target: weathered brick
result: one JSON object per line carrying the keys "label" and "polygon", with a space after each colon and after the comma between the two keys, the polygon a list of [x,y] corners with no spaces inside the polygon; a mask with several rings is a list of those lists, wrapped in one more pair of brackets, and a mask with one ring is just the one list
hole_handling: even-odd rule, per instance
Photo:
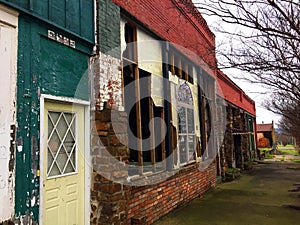
{"label": "weathered brick", "polygon": [[97,121],[96,123],[96,127],[97,131],[109,131],[110,127],[110,123]]}
{"label": "weathered brick", "polygon": [[100,137],[106,137],[108,134],[108,132],[104,131],[99,131],[97,132]]}
{"label": "weathered brick", "polygon": [[121,144],[120,139],[119,141],[118,136],[114,135],[110,135],[109,140],[110,146],[120,146]]}

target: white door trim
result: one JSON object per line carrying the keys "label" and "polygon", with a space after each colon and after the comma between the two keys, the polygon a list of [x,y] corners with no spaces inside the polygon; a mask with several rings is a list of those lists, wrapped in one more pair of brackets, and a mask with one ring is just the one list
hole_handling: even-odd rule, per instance
{"label": "white door trim", "polygon": [[73,98],[56,96],[41,94],[40,99],[40,185],[39,189],[40,193],[39,218],[39,225],[43,225],[44,214],[43,213],[44,199],[43,192],[43,179],[45,171],[43,166],[44,164],[45,135],[44,128],[44,124],[45,102],[46,100],[55,101],[59,103],[71,103],[78,104],[84,106],[85,112],[85,149],[84,154],[85,158],[84,163],[85,161],[85,167],[84,198],[84,203],[85,203],[84,207],[85,213],[84,217],[85,225],[90,225],[90,200],[91,178],[91,172],[92,174],[91,168],[90,145],[90,102],[88,101]]}

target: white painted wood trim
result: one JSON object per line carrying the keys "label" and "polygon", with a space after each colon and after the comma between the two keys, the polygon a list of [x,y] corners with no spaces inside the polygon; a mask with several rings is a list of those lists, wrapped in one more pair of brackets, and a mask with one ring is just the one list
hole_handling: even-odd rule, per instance
{"label": "white painted wood trim", "polygon": [[91,191],[91,183],[92,169],[92,165],[90,151],[90,139],[91,135],[90,116],[90,106],[86,106],[85,109],[85,154],[84,152],[85,160],[85,200],[84,198],[85,204],[85,215],[84,219],[85,221],[85,225],[89,225],[90,223],[90,217],[91,207],[90,203]]}
{"label": "white painted wood trim", "polygon": [[18,11],[12,9],[0,3],[0,22],[4,22],[3,23],[11,26],[16,28],[18,25],[18,15],[19,15]]}
{"label": "white painted wood trim", "polygon": [[40,177],[39,196],[39,219],[39,224],[42,225],[43,223],[43,208],[44,202],[43,204],[44,197],[42,193],[43,193],[43,183],[44,171],[43,167],[44,163],[44,156],[43,158],[45,144],[45,140],[44,123],[45,104],[45,100],[43,96],[41,96],[40,101]]}
{"label": "white painted wood trim", "polygon": [[71,103],[83,105],[88,106],[90,105],[90,102],[88,101],[74,98],[61,96],[56,96],[45,94],[41,94],[41,97],[40,98],[46,100],[44,99],[48,100],[52,100],[60,102]]}
{"label": "white painted wood trim", "polygon": [[1,183],[5,185],[1,187],[0,202],[5,202],[5,207],[0,212],[0,223],[13,217],[15,213],[15,164],[13,171],[9,171],[8,164],[10,158],[14,156],[8,150],[11,146],[10,142],[11,136],[11,125],[15,125],[17,129],[16,118],[16,105],[15,107],[16,98],[17,65],[18,33],[18,12],[0,3],[0,26],[1,34],[0,41],[1,51],[5,48],[5,52],[1,52],[1,60],[6,59],[0,62],[5,64],[1,70],[1,82],[5,79],[5,88],[2,88],[1,95],[5,102],[0,102],[0,108],[4,107],[2,113],[0,113],[3,122],[3,118],[5,123],[1,125],[1,131],[4,132],[0,134],[1,150],[3,147],[7,149],[1,153],[0,177],[3,179]]}

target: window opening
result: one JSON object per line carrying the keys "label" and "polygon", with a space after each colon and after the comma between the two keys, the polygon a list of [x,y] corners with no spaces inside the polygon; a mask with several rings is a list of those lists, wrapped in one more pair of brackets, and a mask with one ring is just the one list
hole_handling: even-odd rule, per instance
{"label": "window opening", "polygon": [[180,164],[188,163],[196,159],[195,131],[194,124],[194,107],[193,102],[192,93],[188,85],[184,82],[180,84],[178,90],[178,94],[177,98],[178,102],[177,108],[178,112],[178,126],[179,148],[179,154]]}
{"label": "window opening", "polygon": [[[163,118],[164,113],[163,108],[155,106],[151,97],[151,74],[138,68],[137,55],[137,47],[136,42],[137,34],[136,28],[133,24],[125,23],[125,34],[126,48],[122,55],[123,69],[123,82],[125,87],[134,81],[134,88],[124,88],[124,103],[129,121],[128,129],[134,136],[128,140],[130,148],[129,171],[129,175],[140,175],[144,173],[151,172],[151,173],[163,170],[165,167],[163,163],[165,157],[163,152],[164,146],[164,141],[161,143],[158,142],[165,139],[162,136],[164,133],[163,129],[164,127],[162,123],[157,121],[150,126],[150,121],[157,116]],[[130,110],[129,106],[132,101],[136,102]],[[148,96],[145,98],[141,99],[140,96]],[[151,134],[152,138],[149,138]]]}
{"label": "window opening", "polygon": [[179,55],[181,54],[175,54],[173,50],[169,51],[169,71],[173,74],[177,75],[179,78],[189,82],[189,83],[193,84],[193,65],[190,60],[189,61],[186,57]]}

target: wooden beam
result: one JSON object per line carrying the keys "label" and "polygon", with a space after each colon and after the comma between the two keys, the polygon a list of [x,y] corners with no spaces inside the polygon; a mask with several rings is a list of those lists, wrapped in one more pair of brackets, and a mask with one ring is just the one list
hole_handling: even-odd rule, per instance
{"label": "wooden beam", "polygon": [[136,81],[135,87],[136,101],[135,99],[136,105],[136,109],[137,131],[137,136],[138,158],[139,174],[142,175],[143,171],[143,165],[142,142],[142,133],[141,118],[141,114],[140,95],[140,91],[139,78],[139,74],[138,67],[136,66],[134,66],[135,76],[135,83]]}
{"label": "wooden beam", "polygon": [[172,74],[175,74],[175,69],[174,64],[175,66],[174,58],[174,54],[175,53],[171,52],[169,54],[169,67]]}
{"label": "wooden beam", "polygon": [[165,132],[164,121],[165,121],[164,118],[164,108],[162,108],[160,118],[161,116],[161,121],[162,121],[160,125],[161,132],[161,136],[162,144],[161,142],[162,156],[162,167],[165,172],[166,169],[166,151],[165,140],[166,136],[164,135],[166,131]]}
{"label": "wooden beam", "polygon": [[[150,137],[153,137],[151,138],[150,139],[150,146],[151,156],[152,172],[156,172],[156,168],[155,149],[155,130],[154,123],[150,124],[149,125],[150,133]],[[149,121],[153,120],[154,119],[153,102],[151,98],[151,97],[148,98],[149,110]],[[150,76],[149,79],[150,81]],[[150,88],[150,85],[149,86]]]}

